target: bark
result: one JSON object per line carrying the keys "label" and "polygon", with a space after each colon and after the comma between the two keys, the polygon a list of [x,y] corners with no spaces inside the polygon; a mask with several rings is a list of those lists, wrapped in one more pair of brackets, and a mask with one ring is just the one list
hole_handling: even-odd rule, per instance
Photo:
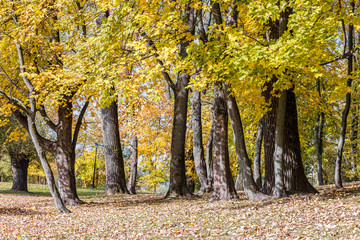
{"label": "bark", "polygon": [[[337,151],[337,153],[335,165],[335,184],[336,188],[343,188],[341,176],[341,170],[343,150],[343,147],[345,143],[345,139],[347,124],[347,118],[350,110],[351,104],[351,94],[349,91],[346,95],[346,100],[345,107],[343,111],[342,116],[341,126],[338,144]],[[348,58],[348,74],[347,87],[351,88],[352,80],[351,73],[352,75],[353,69],[353,55],[351,54]],[[348,36],[349,49],[352,50],[354,45],[353,40],[353,35],[354,29],[353,25],[349,25]],[[354,11],[354,2],[352,0],[351,4]]]}
{"label": "bark", "polygon": [[[285,190],[287,192],[317,192],[316,189],[311,186],[306,177],[302,163],[299,138],[297,116],[296,99],[292,88],[286,92],[287,98],[286,103],[285,130],[283,166],[283,171]],[[270,110],[264,115],[264,141],[265,163],[265,175],[264,179],[263,192],[267,194],[271,194],[275,193],[274,153],[275,149],[275,132],[278,106],[277,102],[272,95],[273,85],[277,81],[277,76],[272,76],[269,81],[265,84],[263,93],[262,93],[265,98],[266,102],[270,103],[269,108]],[[286,8],[286,10],[281,13],[280,20],[272,21],[269,22],[270,31],[266,35],[267,40],[278,40],[287,28],[287,23],[289,16],[292,12],[290,8]]]}
{"label": "bark", "polygon": [[192,100],[192,105],[193,109],[192,116],[193,141],[193,152],[195,164],[196,172],[199,178],[200,184],[200,189],[197,193],[205,193],[211,191],[208,183],[206,167],[203,144],[202,133],[201,109],[201,94],[198,90],[194,90],[191,100]]}
{"label": "bark", "polygon": [[[356,161],[358,153],[358,142],[357,144],[358,138],[359,116],[358,117],[359,112],[358,108],[358,103],[354,103],[352,107],[352,116],[351,143],[351,166],[353,177],[354,175],[353,180],[357,181],[356,170]],[[356,87],[354,90],[354,95],[358,94],[357,93]]]}
{"label": "bark", "polygon": [[[285,190],[289,193],[302,192],[316,193],[317,191],[309,182],[305,174],[302,161],[301,154],[300,139],[299,139],[296,97],[292,88],[287,91],[286,115],[285,120],[285,130],[284,175]],[[273,164],[273,158],[275,143],[274,141],[275,137],[275,125],[277,102],[272,99],[271,110],[266,113],[264,117],[264,139],[265,161],[265,174],[263,188],[263,192],[270,195],[274,193],[275,179]],[[264,93],[267,97],[271,98],[265,91]]]}
{"label": "bark", "polygon": [[[185,165],[185,141],[187,117],[188,97],[188,91],[187,87],[191,76],[185,71],[178,72],[176,84],[172,81],[166,70],[164,68],[163,74],[167,82],[174,92],[175,101],[174,102],[174,114],[172,130],[171,149],[170,176],[170,182],[168,191],[165,198],[172,197],[189,196],[193,195],[189,191],[186,184]],[[195,11],[188,4],[183,13],[184,15],[184,19],[188,24],[187,32],[193,35],[195,34]],[[181,41],[179,44],[179,54],[182,59],[188,58],[188,56],[186,48],[191,44],[187,41]],[[158,58],[158,63],[164,67],[162,63]]]}
{"label": "bark", "polygon": [[233,130],[235,145],[235,149],[238,161],[239,161],[239,168],[241,172],[242,179],[242,183],[246,196],[251,200],[259,201],[263,200],[267,197],[259,191],[259,189],[256,184],[253,177],[251,166],[251,161],[248,156],[245,143],[243,128],[239,111],[236,101],[235,97],[232,95],[228,86],[226,86],[226,96],[227,108]]}
{"label": "bark", "polygon": [[215,126],[213,121],[211,129],[208,140],[206,146],[206,163],[207,175],[207,179],[209,186],[209,187],[212,191],[213,187],[213,146],[214,130]]}
{"label": "bark", "polygon": [[129,189],[130,194],[136,194],[136,181],[137,173],[138,155],[138,140],[137,136],[135,136],[132,143],[132,156],[130,173],[129,184],[128,191]]}
{"label": "bark", "polygon": [[296,97],[292,88],[287,91],[286,115],[285,126],[285,141],[284,164],[284,176],[285,188],[288,193],[306,192],[311,193],[317,193],[317,190],[311,185],[306,177],[302,161],[300,141],[298,129],[298,117],[297,112]]}
{"label": "bark", "polygon": [[106,172],[106,182],[105,193],[109,194],[124,193],[129,193],[126,186],[124,167],[124,164],[120,139],[119,127],[118,118],[118,106],[116,102],[112,101],[108,107],[101,108],[103,138]]}
{"label": "bark", "polygon": [[285,125],[286,103],[286,92],[287,91],[283,90],[280,97],[278,101],[277,115],[276,119],[275,136],[274,162],[274,166],[275,184],[274,194],[276,198],[281,198],[287,196],[285,189],[284,178],[283,171],[284,173],[283,161],[284,149],[285,129]]}
{"label": "bark", "polygon": [[75,205],[83,203],[79,198],[77,194],[76,188],[75,169],[75,150],[73,146],[72,137],[72,129],[73,125],[72,123],[73,113],[71,101],[67,100],[64,104],[60,105],[58,109],[59,124],[59,128],[57,130],[57,135],[56,148],[51,150],[56,159],[57,166],[58,172],[58,180],[61,197],[64,203],[71,205]]}
{"label": "bark", "polygon": [[[317,122],[315,130],[316,145],[317,159],[317,170],[318,182],[319,186],[324,184],[323,177],[322,159],[323,151],[323,138],[324,118],[324,112],[319,112],[317,118]],[[320,79],[317,79],[317,90],[319,94],[320,99],[321,97],[321,83]]]}
{"label": "bark", "polygon": [[178,80],[176,84],[176,88],[174,92],[175,99],[174,106],[174,113],[172,133],[171,146],[170,178],[170,182],[168,191],[165,197],[174,197],[187,196],[191,195],[188,189],[186,184],[185,167],[185,143],[186,127],[187,115],[188,95],[188,91],[187,87],[190,77],[188,73],[184,72],[178,74]]}
{"label": "bark", "polygon": [[262,186],[261,171],[261,152],[263,136],[263,119],[262,117],[259,121],[256,139],[254,157],[254,180],[258,187],[259,188],[263,187]]}
{"label": "bark", "polygon": [[239,168],[237,174],[237,176],[235,182],[235,190],[238,191],[244,191],[244,187],[242,173],[242,169],[240,163],[239,164]]}
{"label": "bark", "polygon": [[35,121],[29,117],[27,117],[28,126],[27,128],[29,132],[31,138],[34,144],[35,148],[37,152],[45,174],[48,186],[51,194],[54,200],[55,206],[58,211],[65,213],[69,213],[70,211],[66,208],[64,203],[61,198],[60,194],[57,187],[56,186],[54,176],[50,166],[46,158],[45,152],[43,148],[41,146],[36,132]]}
{"label": "bark", "polygon": [[11,168],[13,175],[13,184],[11,189],[14,190],[19,191],[23,191],[28,192],[27,183],[28,170],[29,162],[29,156],[23,153],[9,152],[9,154],[11,158]]}
{"label": "bark", "polygon": [[238,199],[234,185],[230,168],[229,160],[228,143],[228,117],[225,93],[224,89],[222,87],[220,82],[215,82],[214,103],[214,121],[215,125],[214,136],[213,159],[214,181],[214,190],[212,195],[209,201],[221,200],[225,200]]}

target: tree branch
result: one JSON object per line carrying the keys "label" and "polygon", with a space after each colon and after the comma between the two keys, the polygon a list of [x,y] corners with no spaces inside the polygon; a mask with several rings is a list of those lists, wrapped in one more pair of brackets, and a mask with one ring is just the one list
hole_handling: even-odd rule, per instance
{"label": "tree branch", "polygon": [[50,128],[56,132],[58,128],[58,125],[53,122],[47,114],[45,109],[44,105],[40,105],[39,111],[41,115],[44,119],[46,123]]}
{"label": "tree branch", "polygon": [[91,101],[87,100],[82,108],[78,118],[74,132],[72,144],[73,144],[73,148],[75,149],[77,142],[78,137],[80,130],[81,125],[86,111],[90,102]]}

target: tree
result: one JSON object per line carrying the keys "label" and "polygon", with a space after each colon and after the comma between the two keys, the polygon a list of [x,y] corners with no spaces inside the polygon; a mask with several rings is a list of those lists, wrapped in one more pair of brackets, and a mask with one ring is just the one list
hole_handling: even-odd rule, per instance
{"label": "tree", "polygon": [[200,183],[200,189],[197,193],[204,193],[209,192],[211,188],[208,183],[207,173],[204,152],[202,133],[201,109],[201,94],[198,90],[194,90],[191,97],[192,105],[192,119],[193,141],[193,152],[196,170]]}
{"label": "tree", "polygon": [[[343,153],[343,147],[345,142],[345,138],[347,125],[347,118],[350,111],[351,103],[351,92],[346,92],[346,100],[345,107],[342,114],[341,126],[339,138],[338,143],[336,159],[335,168],[335,184],[336,188],[343,188],[341,176],[341,168]],[[348,62],[347,68],[348,72],[347,87],[351,89],[352,81],[353,81],[352,77],[353,69],[353,55],[354,54],[350,53],[347,58]],[[353,52],[354,44],[354,26],[351,22],[348,28],[348,42],[349,52]],[[351,4],[351,10],[353,14],[355,11],[355,2],[351,0],[350,6]],[[344,30],[345,28],[344,19],[341,19]],[[343,34],[346,35],[345,29]],[[344,49],[347,47],[345,43]],[[341,0],[339,3],[341,4]]]}
{"label": "tree", "polygon": [[138,139],[136,135],[133,139],[132,146],[132,156],[130,172],[129,184],[128,189],[131,194],[136,194],[136,179],[137,175],[138,149]]}
{"label": "tree", "polygon": [[120,192],[125,193],[129,193],[126,186],[124,167],[124,162],[123,158],[121,145],[120,140],[119,125],[118,120],[118,107],[116,101],[112,101],[110,105],[101,109],[102,120],[103,138],[104,152],[105,156],[106,172],[106,184],[105,193],[112,194]]}

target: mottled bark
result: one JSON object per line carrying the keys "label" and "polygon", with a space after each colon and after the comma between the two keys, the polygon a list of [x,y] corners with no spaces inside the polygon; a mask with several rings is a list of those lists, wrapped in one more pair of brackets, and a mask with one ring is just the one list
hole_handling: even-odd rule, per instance
{"label": "mottled bark", "polygon": [[225,96],[225,92],[220,82],[215,82],[214,103],[214,119],[215,127],[214,134],[213,159],[214,181],[213,185],[214,189],[213,193],[210,199],[211,201],[220,200],[225,200],[238,199],[234,185],[234,183],[230,169],[229,159],[228,144],[228,118],[227,105]]}
{"label": "mottled bark", "polygon": [[105,193],[109,194],[124,193],[129,193],[126,186],[124,167],[124,164],[120,139],[119,127],[118,118],[118,106],[116,101],[112,101],[110,105],[106,107],[101,108],[102,124],[103,140],[105,161],[106,173],[106,182]]}
{"label": "mottled bark", "polygon": [[[335,184],[336,188],[343,188],[341,176],[341,170],[343,150],[343,147],[345,143],[345,139],[347,124],[347,118],[350,110],[351,104],[351,92],[347,92],[346,97],[345,107],[342,114],[342,118],[339,138],[338,143],[336,160],[335,165]],[[353,56],[351,53],[348,57],[348,65],[347,67],[348,73],[347,88],[351,88],[352,83],[352,79],[351,75],[353,72]],[[354,30],[354,26],[350,23],[348,30],[348,45],[350,50],[353,50],[354,45],[353,36]],[[355,5],[354,1],[352,1],[351,5],[354,12]]]}
{"label": "mottled bark", "polygon": [[191,98],[192,102],[192,119],[193,141],[193,152],[196,172],[199,178],[200,184],[200,188],[198,193],[202,193],[209,192],[210,188],[208,183],[206,167],[203,144],[202,133],[201,109],[201,94],[198,90],[194,90]]}
{"label": "mottled bark", "polygon": [[238,191],[244,191],[243,177],[242,174],[242,168],[240,164],[241,163],[237,163],[239,164],[239,168],[237,174],[235,182],[235,190]]}
{"label": "mottled bark", "polygon": [[138,140],[137,136],[135,136],[132,143],[132,156],[130,174],[129,183],[128,189],[131,194],[136,194],[136,181],[137,173],[138,155]]}
{"label": "mottled bark", "polygon": [[61,198],[60,194],[57,187],[56,186],[54,176],[50,166],[46,158],[45,152],[43,148],[41,147],[37,134],[36,129],[35,120],[31,118],[28,115],[27,120],[28,124],[27,128],[29,132],[31,138],[34,144],[35,148],[37,152],[45,174],[48,186],[51,194],[54,200],[55,206],[58,211],[65,213],[69,213],[70,211],[66,208],[64,203]]}
{"label": "mottled bark", "polygon": [[[319,186],[324,184],[323,177],[322,159],[323,151],[323,132],[324,124],[325,118],[324,120],[325,115],[322,111],[318,113],[316,122],[315,133],[316,143],[315,141],[316,146],[317,162],[317,172],[318,182]],[[317,90],[320,98],[321,100],[321,80],[317,78]]]}
{"label": "mottled bark", "polygon": [[9,154],[11,158],[11,168],[13,176],[13,179],[12,190],[20,191],[24,191],[26,192],[28,191],[27,184],[28,168],[29,164],[29,156],[24,153],[10,152],[9,153]]}
{"label": "mottled bark", "polygon": [[263,136],[263,119],[262,117],[259,121],[257,133],[256,138],[255,148],[254,155],[254,180],[258,187],[259,188],[263,187],[262,186],[261,169],[261,152]]}
{"label": "mottled bark", "polygon": [[62,199],[65,204],[74,205],[81,203],[83,203],[79,198],[77,194],[76,188],[75,169],[75,154],[72,141],[72,126],[73,128],[72,119],[73,116],[72,111],[72,105],[69,99],[68,101],[58,107],[59,127],[57,133],[56,149],[51,151],[55,157],[57,165],[58,173],[58,180],[60,192]]}

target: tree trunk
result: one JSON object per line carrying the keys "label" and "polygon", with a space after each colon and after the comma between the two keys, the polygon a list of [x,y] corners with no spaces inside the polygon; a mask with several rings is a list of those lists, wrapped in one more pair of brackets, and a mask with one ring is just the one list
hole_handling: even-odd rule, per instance
{"label": "tree trunk", "polygon": [[178,78],[174,92],[175,99],[174,104],[174,113],[172,133],[171,146],[170,178],[170,182],[168,191],[165,197],[171,197],[190,196],[191,194],[188,189],[186,184],[185,165],[185,142],[186,128],[187,116],[188,94],[188,90],[187,88],[190,77],[188,73],[184,72],[178,74]]}
{"label": "tree trunk", "polygon": [[[323,177],[322,159],[323,151],[323,137],[324,117],[324,112],[319,112],[317,118],[317,122],[315,130],[316,145],[317,159],[317,170],[318,182],[319,186],[324,184]],[[317,79],[317,90],[319,94],[320,99],[321,97],[321,83],[320,79]]]}
{"label": "tree trunk", "polygon": [[200,91],[194,90],[191,100],[192,100],[192,105],[193,109],[192,116],[193,141],[193,151],[196,171],[199,178],[200,184],[200,189],[197,193],[202,193],[209,192],[210,188],[208,184],[207,177],[206,165],[205,161],[203,144],[202,137],[202,132],[201,109],[201,96]]}
{"label": "tree trunk", "polygon": [[244,191],[244,187],[242,173],[242,168],[240,164],[240,162],[237,164],[239,164],[239,168],[237,174],[237,176],[235,182],[235,190],[238,191]]}
{"label": "tree trunk", "polygon": [[287,196],[285,189],[284,180],[284,174],[283,176],[284,169],[283,165],[284,161],[283,160],[285,132],[285,125],[286,103],[286,90],[283,90],[280,97],[278,101],[277,116],[276,118],[275,137],[274,162],[274,166],[275,184],[274,194],[276,198],[281,198]]}
{"label": "tree trunk", "polygon": [[256,139],[254,157],[254,180],[260,190],[261,186],[262,188],[261,169],[261,152],[263,136],[263,116],[259,121]]}
{"label": "tree trunk", "polygon": [[132,157],[130,175],[129,181],[129,185],[128,189],[131,195],[132,194],[136,194],[136,183],[137,171],[138,153],[138,139],[136,135],[133,140],[132,147]]}
{"label": "tree trunk", "polygon": [[214,129],[215,127],[214,122],[213,120],[211,130],[209,136],[206,146],[206,161],[207,177],[207,181],[209,185],[210,190],[212,191],[213,187],[213,147]]}
{"label": "tree trunk", "polygon": [[228,115],[225,94],[225,92],[220,82],[215,82],[214,103],[214,119],[215,125],[214,136],[213,159],[214,181],[214,190],[212,195],[209,201],[221,200],[225,200],[238,199],[234,185],[230,168],[228,146]]}
{"label": "tree trunk", "polygon": [[237,157],[239,164],[239,169],[241,170],[243,183],[244,192],[250,200],[260,201],[266,199],[267,197],[259,191],[259,189],[254,181],[251,166],[251,161],[248,156],[245,143],[243,128],[239,111],[236,101],[235,97],[230,94],[230,90],[228,86],[224,83],[225,87],[225,92],[227,104],[227,108],[231,123],[233,131],[235,144],[235,149]]}
{"label": "tree trunk", "polygon": [[[351,139],[351,167],[353,176],[353,180],[355,181],[358,179],[356,175],[356,161],[358,154],[358,137],[359,117],[359,112],[358,107],[359,109],[358,102],[354,103],[353,102],[352,111],[352,120]],[[356,97],[357,92],[356,88],[354,88],[354,94]]]}
{"label": "tree trunk", "polygon": [[28,170],[29,162],[29,158],[26,154],[22,153],[18,154],[19,153],[10,153],[11,161],[11,168],[13,175],[13,184],[11,189],[14,190],[19,191],[23,191],[28,192],[27,183]]}
{"label": "tree trunk", "polygon": [[[349,91],[346,95],[346,100],[345,107],[342,114],[342,119],[339,139],[338,144],[336,161],[335,166],[335,184],[336,188],[343,188],[341,176],[341,168],[343,151],[343,147],[345,143],[345,139],[347,124],[347,118],[350,110],[351,104],[351,94]],[[351,75],[353,71],[353,55],[351,54],[348,58],[348,74],[347,87],[351,88],[352,80]],[[352,50],[353,48],[353,35],[354,29],[353,25],[349,25],[348,36],[349,49]],[[352,0],[351,5],[354,11],[355,6],[354,2]]]}
{"label": "tree trunk", "polygon": [[302,161],[300,141],[298,129],[298,121],[297,110],[296,97],[292,88],[287,91],[286,113],[285,128],[285,149],[283,162],[284,164],[284,176],[285,190],[289,193],[304,192],[313,193],[317,193],[317,190],[311,185],[306,177]]}
{"label": "tree trunk", "polygon": [[[284,163],[284,176],[285,190],[290,193],[297,192],[305,192],[316,193],[317,191],[308,181],[305,174],[301,157],[301,152],[298,128],[296,97],[292,88],[287,91],[286,113],[285,122],[285,143],[283,165]],[[266,113],[264,117],[264,139],[265,161],[265,175],[263,188],[263,192],[270,195],[273,194],[275,185],[275,178],[273,164],[274,164],[273,160],[275,144],[274,140],[275,138],[275,129],[276,121],[275,123],[276,116],[277,102],[272,99],[270,107],[272,109]],[[264,96],[271,97],[264,92]]]}
{"label": "tree trunk", "polygon": [[58,172],[58,180],[60,192],[62,199],[65,204],[74,205],[85,203],[80,200],[77,194],[76,188],[75,169],[75,150],[72,143],[72,116],[73,118],[72,109],[72,104],[70,100],[68,101],[58,107],[59,127],[57,133],[56,150],[55,148],[52,152],[56,159],[57,166]]}
{"label": "tree trunk", "polygon": [[120,139],[119,127],[118,120],[118,108],[117,104],[114,100],[108,107],[101,108],[103,138],[106,172],[106,182],[105,193],[108,194],[125,193],[129,193],[126,186],[124,167],[124,164]]}
{"label": "tree trunk", "polygon": [[29,117],[27,117],[28,125],[28,130],[31,138],[33,142],[43,168],[47,181],[48,186],[51,194],[54,199],[55,206],[58,211],[65,213],[69,213],[70,211],[65,207],[64,203],[61,198],[60,194],[57,187],[56,186],[54,176],[50,166],[46,158],[45,152],[41,146],[37,137],[35,126],[35,121]]}

